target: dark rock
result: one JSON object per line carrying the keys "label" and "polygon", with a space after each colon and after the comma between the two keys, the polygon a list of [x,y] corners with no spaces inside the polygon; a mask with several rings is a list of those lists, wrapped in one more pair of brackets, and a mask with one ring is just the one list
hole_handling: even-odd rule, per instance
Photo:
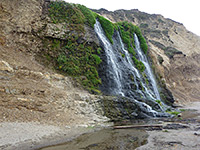
{"label": "dark rock", "polygon": [[200,133],[196,133],[195,131],[194,135],[199,136],[200,136]]}
{"label": "dark rock", "polygon": [[162,128],[165,129],[173,129],[174,130],[181,129],[190,128],[188,126],[180,124],[174,124],[176,123],[172,124],[168,124],[164,127]]}
{"label": "dark rock", "polygon": [[161,94],[160,95],[162,100],[168,105],[172,106],[175,101],[173,97],[172,92],[164,85],[162,85],[161,90]]}
{"label": "dark rock", "polygon": [[[142,102],[140,102],[132,98],[130,98],[119,96],[104,96],[103,98],[103,102],[102,106],[104,110],[105,116],[106,116],[112,120],[115,121],[123,120],[128,119],[141,119],[155,117],[169,117],[169,115],[161,111],[162,112],[157,112],[153,110],[149,110],[149,106],[146,104]],[[157,107],[155,104],[155,103],[150,104],[150,102],[149,101],[150,106],[154,109],[154,105]]]}
{"label": "dark rock", "polygon": [[164,143],[167,145],[173,146],[179,144],[179,145],[183,145],[182,142],[171,141],[169,142]]}

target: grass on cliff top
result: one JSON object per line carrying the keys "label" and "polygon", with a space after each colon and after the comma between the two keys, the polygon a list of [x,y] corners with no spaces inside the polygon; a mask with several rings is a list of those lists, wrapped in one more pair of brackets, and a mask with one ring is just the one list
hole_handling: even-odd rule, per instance
{"label": "grass on cliff top", "polygon": [[94,27],[96,20],[94,13],[88,8],[83,5],[77,4],[65,3],[67,2],[61,1],[52,1],[50,3],[48,11],[49,11],[49,15],[53,23],[60,23],[64,22],[74,24],[86,24],[92,27]]}

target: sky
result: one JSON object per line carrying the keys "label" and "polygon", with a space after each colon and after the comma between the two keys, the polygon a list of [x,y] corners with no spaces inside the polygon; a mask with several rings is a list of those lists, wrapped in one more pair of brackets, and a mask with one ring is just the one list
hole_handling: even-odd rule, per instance
{"label": "sky", "polygon": [[141,11],[151,14],[160,14],[164,16],[165,18],[169,18],[173,20],[181,23],[190,31],[200,36],[200,0],[65,0],[66,2],[75,3],[81,4],[87,6],[88,8],[97,9],[104,8],[110,11],[112,11],[120,9],[124,9],[128,10],[133,9],[138,9]]}

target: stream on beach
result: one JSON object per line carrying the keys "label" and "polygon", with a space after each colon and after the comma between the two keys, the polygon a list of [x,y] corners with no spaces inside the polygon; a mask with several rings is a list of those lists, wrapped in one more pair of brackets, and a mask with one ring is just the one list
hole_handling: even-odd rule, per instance
{"label": "stream on beach", "polygon": [[106,129],[102,130],[91,133],[84,134],[80,136],[76,139],[67,143],[49,147],[47,147],[40,150],[121,150],[134,149],[138,147],[147,143],[147,139],[148,135],[144,130],[128,129],[121,129],[115,130],[109,129]]}
{"label": "stream on beach", "polygon": [[[98,130],[91,133],[88,133],[84,134],[73,140],[65,143],[53,146],[46,147],[39,150],[122,150],[135,149],[147,143],[148,134],[147,133],[145,129],[139,128],[125,129],[121,129],[105,128],[107,129]],[[116,126],[133,125],[138,125],[153,124],[161,122],[153,118],[153,120],[141,120],[127,121],[116,123],[115,124]]]}
{"label": "stream on beach", "polygon": [[[183,149],[191,147],[196,150],[196,147],[199,147],[200,133],[199,131],[200,127],[200,114],[199,108],[194,111],[193,105],[192,109],[190,108],[182,113],[182,118],[168,118],[156,119],[140,120],[126,121],[115,123],[116,126],[137,125],[146,125],[165,124],[169,124],[164,128],[152,128],[154,127],[146,128],[142,128],[120,129],[106,128],[101,130],[97,130],[93,132],[84,134],[68,142],[52,146],[45,147],[39,150],[133,150],[139,147],[144,146],[151,146],[151,148],[172,148],[181,142],[180,148]],[[153,140],[155,137],[158,141],[154,141],[153,143],[149,143],[149,137],[152,138],[152,136],[149,131],[153,131],[154,135],[156,131],[156,136],[153,137]],[[173,141],[175,145],[168,141],[169,139],[173,140],[171,136],[175,136]],[[165,144],[164,146],[160,145],[159,140]],[[200,106],[200,103],[198,103],[194,106],[196,107]],[[173,131],[176,135],[173,135]],[[160,138],[164,136],[164,139]],[[188,138],[184,138],[185,135]],[[195,140],[193,142],[190,140]]]}

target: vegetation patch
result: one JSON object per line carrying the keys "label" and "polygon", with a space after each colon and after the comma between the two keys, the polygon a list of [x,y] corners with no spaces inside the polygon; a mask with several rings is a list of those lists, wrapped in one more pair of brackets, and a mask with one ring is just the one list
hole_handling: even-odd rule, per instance
{"label": "vegetation patch", "polygon": [[99,15],[97,17],[102,27],[103,28],[106,35],[110,42],[113,44],[112,35],[113,37],[114,31],[114,24],[105,18]]}
{"label": "vegetation patch", "polygon": [[[68,29],[70,30],[65,33],[67,38],[64,40],[53,38],[48,38],[44,39],[44,46],[46,50],[45,57],[48,61],[53,61],[54,67],[62,72],[75,78],[85,87],[94,93],[99,93],[98,87],[101,82],[97,70],[102,61],[99,56],[101,53],[101,49],[96,43],[92,42],[87,42],[83,37],[85,33],[84,25],[93,28],[97,18],[98,19],[107,37],[112,44],[113,42],[112,38],[115,30],[120,29],[120,33],[123,41],[128,48],[129,53],[133,54],[133,60],[137,68],[142,72],[145,70],[144,64],[140,61],[136,59],[136,54],[134,50],[135,46],[134,41],[134,32],[138,37],[140,42],[140,46],[146,55],[148,47],[144,38],[139,28],[131,23],[127,22],[122,22],[114,24],[105,18],[93,12],[85,6],[79,4],[75,4],[67,3],[63,1],[51,1],[48,6],[49,16],[52,22],[56,24],[60,23],[65,24]],[[126,55],[121,54],[122,58]]]}
{"label": "vegetation patch", "polygon": [[142,23],[141,25],[140,23],[140,28],[148,28],[150,26],[147,24]]}
{"label": "vegetation patch", "polygon": [[164,50],[166,47],[161,43],[157,41],[151,40],[150,41],[151,43],[157,47]]}
{"label": "vegetation patch", "polygon": [[69,32],[65,33],[67,38],[64,40],[52,38],[48,38],[44,39],[44,46],[46,50],[45,57],[50,61],[54,62],[54,67],[62,72],[67,75],[74,77],[78,81],[86,88],[90,91],[96,94],[100,93],[98,89],[99,84],[101,84],[101,79],[100,79],[97,71],[98,67],[102,61],[100,57],[98,56],[101,52],[101,48],[97,44],[93,42],[89,43],[82,38],[85,33],[84,26],[86,25],[93,28],[96,21],[96,14],[86,7],[82,5],[76,4],[72,4],[61,1],[53,1],[55,2],[50,2],[48,12],[49,10],[49,16],[52,22],[56,24],[59,23],[65,23],[69,28]]}
{"label": "vegetation patch", "polygon": [[161,105],[161,103],[162,105],[161,100],[156,100],[157,103]]}
{"label": "vegetation patch", "polygon": [[121,22],[117,23],[117,25],[119,28],[121,36],[123,43],[125,43],[128,49],[129,53],[131,53],[134,57],[136,54],[133,48],[135,48],[134,39],[134,34],[135,26],[133,24],[126,22]]}
{"label": "vegetation patch", "polygon": [[138,28],[140,27],[135,28],[137,29],[136,32],[137,35],[140,42],[140,46],[144,53],[147,54],[148,48],[148,46],[145,39],[142,34],[140,29]]}
{"label": "vegetation patch", "polygon": [[89,9],[83,5],[80,5],[79,3],[78,7],[81,11],[85,17],[84,19],[84,23],[90,25],[88,26],[94,27],[94,25],[96,22],[96,17],[95,13],[94,13]]}
{"label": "vegetation patch", "polygon": [[148,46],[145,39],[142,35],[142,33],[139,27],[132,24],[132,23],[125,21],[123,22],[121,22],[117,23],[117,26],[119,26],[120,31],[123,42],[127,45],[129,52],[133,54],[134,55],[135,55],[135,51],[134,53],[133,48],[135,48],[134,39],[134,32],[137,35],[140,42],[140,45],[145,54],[147,54]]}
{"label": "vegetation patch", "polygon": [[168,113],[172,115],[178,116],[180,113],[181,112],[173,111],[165,111]]}
{"label": "vegetation patch", "polygon": [[164,50],[165,55],[166,55],[170,58],[174,58],[172,57],[176,54],[184,54],[182,52],[173,47],[166,47]]}
{"label": "vegetation patch", "polygon": [[120,53],[123,58],[125,57],[125,54],[121,53]]}
{"label": "vegetation patch", "polygon": [[126,45],[130,54],[134,55],[133,56],[132,58],[135,65],[138,70],[142,72],[145,70],[145,67],[143,63],[136,58],[136,52],[134,51],[135,45],[134,36],[134,32],[137,35],[140,42],[140,45],[145,54],[147,53],[148,45],[147,47],[146,41],[142,35],[140,28],[136,26],[129,22],[125,21],[126,22],[120,22],[116,24],[119,28],[122,40]]}
{"label": "vegetation patch", "polygon": [[160,30],[155,30],[150,28],[146,28],[144,31],[145,34],[149,34],[152,38],[155,38],[160,39],[162,36],[162,31]]}
{"label": "vegetation patch", "polygon": [[80,24],[84,23],[84,16],[81,12],[80,9],[77,8],[76,5],[64,2],[65,1],[55,1],[53,2],[54,1],[50,2],[49,9],[48,8],[49,14],[50,19],[51,17],[52,22],[56,24],[57,23],[67,22],[68,23]]}
{"label": "vegetation patch", "polygon": [[144,64],[135,57],[133,56],[132,58],[135,65],[138,70],[142,72],[146,69],[145,68]]}
{"label": "vegetation patch", "polygon": [[52,1],[51,3],[50,1],[49,10],[48,8],[49,13],[49,17],[50,17],[53,23],[60,23],[65,22],[71,24],[83,24],[83,23],[88,25],[92,27],[94,27],[94,25],[96,21],[95,12],[94,14],[91,10],[84,6],[79,4],[75,4],[67,3],[63,1]]}
{"label": "vegetation patch", "polygon": [[186,109],[178,109],[182,112],[186,111]]}
{"label": "vegetation patch", "polygon": [[149,85],[149,82],[146,74],[143,72],[142,74],[144,79],[145,79],[146,86],[147,85]]}

